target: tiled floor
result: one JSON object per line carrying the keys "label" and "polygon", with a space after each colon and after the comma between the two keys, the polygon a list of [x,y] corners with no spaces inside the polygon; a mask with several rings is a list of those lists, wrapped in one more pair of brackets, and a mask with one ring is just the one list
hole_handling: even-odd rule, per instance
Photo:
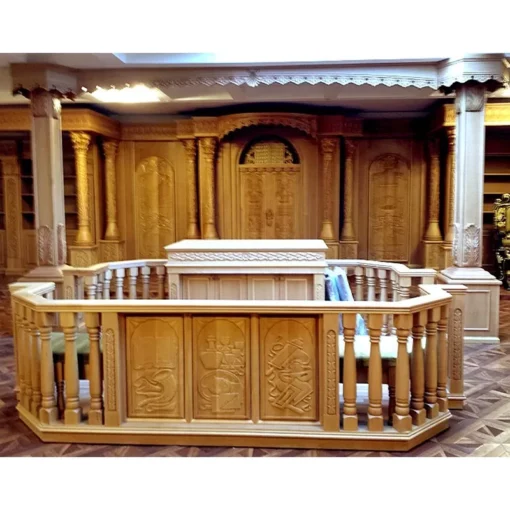
{"label": "tiled floor", "polygon": [[444,433],[407,453],[364,452],[317,450],[194,447],[120,446],[57,444],[43,443],[16,417],[14,391],[14,362],[10,332],[10,312],[6,289],[2,287],[0,291],[0,456],[201,456],[251,456],[255,457],[300,456],[414,456],[447,457],[480,456],[510,456],[510,294],[506,293],[502,298],[500,318],[501,327],[500,332],[502,343],[498,345],[467,346],[465,350],[465,379],[467,402],[464,410],[452,412],[451,427]]}

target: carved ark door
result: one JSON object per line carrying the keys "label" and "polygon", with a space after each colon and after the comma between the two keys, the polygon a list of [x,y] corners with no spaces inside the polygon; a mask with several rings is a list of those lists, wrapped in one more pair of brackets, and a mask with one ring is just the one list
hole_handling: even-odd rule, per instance
{"label": "carved ark door", "polygon": [[174,171],[169,162],[159,157],[150,157],[143,160],[137,165],[135,177],[136,239],[136,250],[138,258],[159,258],[165,256],[164,246],[175,241],[175,194]]}
{"label": "carved ark door", "polygon": [[302,210],[300,215],[301,197],[301,169],[296,151],[291,145],[278,139],[266,139],[253,142],[242,152],[239,168],[240,176],[241,210],[241,236],[245,239],[293,239],[302,237]]}

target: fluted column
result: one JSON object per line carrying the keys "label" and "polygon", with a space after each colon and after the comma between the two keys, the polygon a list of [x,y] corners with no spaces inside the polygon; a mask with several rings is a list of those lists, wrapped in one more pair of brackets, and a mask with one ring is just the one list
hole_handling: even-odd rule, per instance
{"label": "fluted column", "polygon": [[201,208],[203,219],[203,239],[219,239],[216,228],[215,195],[215,153],[217,141],[214,137],[207,137],[199,139],[200,161],[201,168],[200,175],[202,182],[202,190],[201,197],[203,197]]}
{"label": "fluted column", "polygon": [[442,240],[442,237],[439,225],[439,192],[440,166],[437,140],[429,140],[428,146],[429,148],[429,163],[430,169],[429,178],[428,201],[428,225],[425,237],[426,240],[434,241],[438,241]]}
{"label": "fluted column", "polygon": [[77,183],[78,228],[78,230],[75,241],[75,245],[81,245],[90,246],[93,242],[90,224],[91,224],[88,198],[89,196],[89,190],[87,170],[87,155],[91,137],[89,134],[82,132],[71,132],[71,138],[75,154],[75,159]]}
{"label": "fluted column", "polygon": [[445,214],[446,218],[445,241],[449,243],[453,243],[454,233],[454,226],[455,210],[454,206],[455,202],[455,128],[447,128],[448,145],[447,160],[446,162],[447,166],[447,183],[446,181],[447,188],[445,196]]}
{"label": "fluted column", "polygon": [[333,205],[332,201],[333,181],[332,177],[334,154],[337,144],[336,138],[322,138],[320,141],[320,146],[322,161],[322,183],[323,205],[323,217],[320,236],[323,240],[328,241],[334,240],[335,236],[333,229]]}
{"label": "fluted column", "polygon": [[200,239],[200,234],[198,224],[197,193],[196,164],[196,158],[197,152],[195,139],[182,140],[185,149],[186,157],[187,181],[188,220],[187,233],[187,239]]}
{"label": "fluted column", "polygon": [[31,151],[34,181],[35,224],[37,239],[37,255],[36,259],[37,267],[22,278],[22,281],[52,281],[57,283],[57,294],[60,294],[63,277],[61,268],[66,262],[67,255],[66,244],[65,221],[63,167],[61,120],[61,106],[58,94],[37,86],[30,93],[32,119],[31,142]]}
{"label": "fluted column", "polygon": [[345,144],[346,154],[345,168],[344,189],[344,223],[343,223],[341,239],[344,241],[350,241],[355,240],[355,237],[353,223],[353,204],[354,182],[354,165],[353,158],[356,147],[354,140],[346,140]]}
{"label": "fluted column", "polygon": [[116,168],[115,163],[118,145],[118,141],[114,140],[109,140],[104,142],[103,147],[105,158],[105,174],[106,196],[106,220],[107,224],[105,234],[105,240],[119,240],[119,232],[117,215],[116,184]]}

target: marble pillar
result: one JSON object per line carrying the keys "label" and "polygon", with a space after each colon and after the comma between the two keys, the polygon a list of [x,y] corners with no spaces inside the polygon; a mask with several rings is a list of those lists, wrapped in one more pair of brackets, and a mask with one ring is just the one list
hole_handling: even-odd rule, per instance
{"label": "marble pillar", "polygon": [[57,295],[60,294],[63,277],[62,269],[66,266],[67,257],[65,219],[63,165],[61,121],[61,107],[60,100],[52,95],[48,90],[38,87],[31,91],[31,106],[32,118],[31,147],[34,181],[34,190],[37,266],[21,279],[24,281],[51,281],[57,283]]}
{"label": "marble pillar", "polygon": [[440,280],[450,284],[460,284],[468,287],[465,304],[465,340],[473,342],[499,342],[499,299],[501,282],[482,268],[483,202],[485,148],[485,87],[480,84],[464,84],[457,87],[455,103],[456,111],[455,181],[453,259],[453,266],[447,268],[441,272]]}

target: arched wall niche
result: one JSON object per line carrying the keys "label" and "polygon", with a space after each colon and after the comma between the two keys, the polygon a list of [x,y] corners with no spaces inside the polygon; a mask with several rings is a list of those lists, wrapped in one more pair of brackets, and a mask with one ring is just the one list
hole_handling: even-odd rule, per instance
{"label": "arched wall niche", "polygon": [[241,128],[232,132],[222,140],[218,157],[217,176],[218,180],[219,204],[218,208],[220,236],[224,238],[313,238],[317,236],[316,222],[318,166],[318,150],[316,141],[301,130],[286,126],[259,126]]}

